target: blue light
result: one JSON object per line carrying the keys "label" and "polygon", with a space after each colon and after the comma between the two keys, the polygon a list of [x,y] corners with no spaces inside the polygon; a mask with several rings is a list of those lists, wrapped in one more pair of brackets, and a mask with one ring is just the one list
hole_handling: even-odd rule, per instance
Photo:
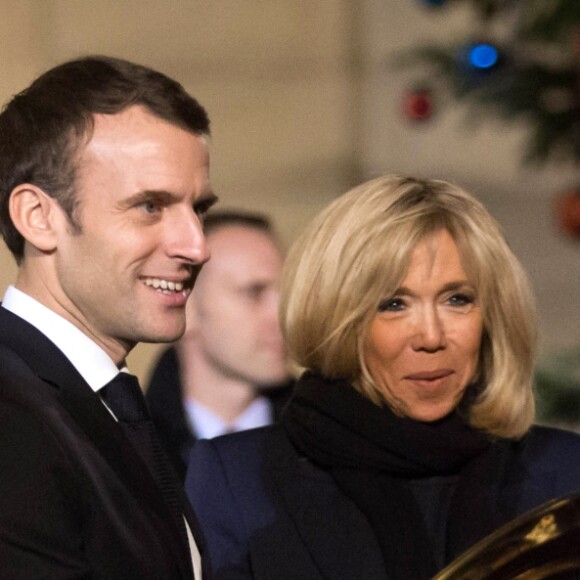
{"label": "blue light", "polygon": [[499,57],[499,51],[492,45],[483,43],[474,45],[469,49],[468,55],[470,64],[476,69],[489,69],[497,64]]}

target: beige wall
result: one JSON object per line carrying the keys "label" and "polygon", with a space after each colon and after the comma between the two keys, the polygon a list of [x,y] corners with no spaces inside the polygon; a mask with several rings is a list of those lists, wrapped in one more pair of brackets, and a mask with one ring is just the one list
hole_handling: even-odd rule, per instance
{"label": "beige wall", "polygon": [[[0,100],[4,102],[42,71],[63,60],[88,53],[104,53],[141,62],[174,76],[208,108],[212,122],[212,177],[223,206],[238,206],[266,210],[273,215],[286,242],[290,242],[309,219],[336,195],[366,177],[391,170],[454,179],[478,193],[505,226],[509,239],[531,274],[539,299],[545,353],[580,343],[580,247],[559,237],[551,222],[550,205],[553,192],[568,184],[574,175],[570,167],[543,173],[519,165],[519,148],[524,131],[484,120],[484,127],[476,132],[466,130],[464,110],[451,102],[427,125],[412,128],[400,115],[400,93],[416,77],[413,71],[397,71],[388,65],[395,49],[431,38],[438,41],[470,30],[472,20],[464,10],[446,11],[438,17],[424,10],[421,3],[396,0],[245,0],[163,0],[0,0]],[[158,346],[139,346],[131,357],[132,368],[145,378]],[[0,256],[0,291],[13,279],[15,268],[3,247]]]}

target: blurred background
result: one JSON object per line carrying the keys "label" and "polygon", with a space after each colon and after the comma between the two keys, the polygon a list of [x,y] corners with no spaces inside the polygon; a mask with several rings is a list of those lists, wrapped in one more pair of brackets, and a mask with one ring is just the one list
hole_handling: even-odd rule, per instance
{"label": "blurred background", "polygon": [[[333,198],[362,181],[389,171],[453,180],[478,196],[502,225],[512,247],[528,271],[537,295],[541,332],[538,380],[543,415],[553,422],[580,423],[580,130],[580,5],[576,0],[247,0],[243,2],[231,0],[0,0],[0,99],[4,103],[46,69],[72,57],[99,53],[128,59],[156,68],[180,81],[208,110],[212,123],[212,178],[222,206],[257,209],[271,214],[286,245],[290,244],[307,222]],[[139,345],[129,363],[145,384],[159,345]],[[3,245],[0,251],[0,292],[14,278],[15,266]]]}

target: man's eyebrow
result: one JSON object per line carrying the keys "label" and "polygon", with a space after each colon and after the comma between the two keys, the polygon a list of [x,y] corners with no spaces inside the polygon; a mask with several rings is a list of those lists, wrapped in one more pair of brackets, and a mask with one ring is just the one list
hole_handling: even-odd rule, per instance
{"label": "man's eyebrow", "polygon": [[[156,202],[162,204],[168,204],[177,199],[179,199],[179,196],[166,190],[143,190],[132,195],[125,199],[121,202],[123,206],[129,207],[147,202]],[[219,199],[217,195],[211,191],[203,194],[194,201],[194,206],[201,205],[208,209],[214,205]]]}
{"label": "man's eyebrow", "polygon": [[154,201],[160,203],[168,203],[177,198],[177,196],[165,190],[144,190],[136,193],[123,200],[121,204],[127,207],[130,207],[141,203]]}

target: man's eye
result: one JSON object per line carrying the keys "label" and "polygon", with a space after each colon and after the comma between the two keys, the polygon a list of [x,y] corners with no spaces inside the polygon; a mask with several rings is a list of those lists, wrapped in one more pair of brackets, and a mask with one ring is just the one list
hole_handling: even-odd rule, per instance
{"label": "man's eye", "polygon": [[212,197],[205,200],[200,201],[194,204],[193,208],[198,218],[202,221],[206,214],[216,202],[216,198]]}
{"label": "man's eye", "polygon": [[247,298],[253,301],[259,301],[261,298],[265,290],[265,288],[261,286],[251,286],[244,289],[243,292],[246,297]]}
{"label": "man's eye", "polygon": [[399,298],[391,298],[380,303],[378,309],[379,312],[397,312],[403,310],[405,306],[405,304],[403,300]]}
{"label": "man's eye", "polygon": [[159,211],[161,207],[157,204],[153,202],[144,202],[138,205],[138,207],[143,211],[148,214],[153,214]]}

